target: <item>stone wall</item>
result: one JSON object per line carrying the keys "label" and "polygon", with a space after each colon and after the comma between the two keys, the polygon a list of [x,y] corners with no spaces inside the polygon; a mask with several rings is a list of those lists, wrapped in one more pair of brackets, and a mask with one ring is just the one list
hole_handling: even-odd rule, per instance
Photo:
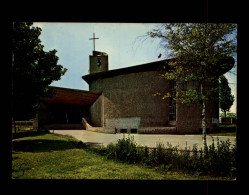
{"label": "stone wall", "polygon": [[[124,118],[139,117],[141,118],[140,125],[141,127],[156,126],[168,126],[168,100],[163,100],[159,96],[152,96],[157,92],[165,93],[168,89],[168,82],[160,76],[158,71],[151,71],[149,72],[145,72],[133,73],[111,77],[109,78],[99,79],[92,82],[89,87],[91,92],[102,93],[103,98],[104,116],[104,126],[108,125],[108,120],[115,118]],[[98,117],[96,113],[98,109],[94,104],[89,111],[93,121],[96,121]]]}
{"label": "stone wall", "polygon": [[[180,134],[194,133],[198,133],[202,132],[202,117],[201,119],[202,112],[200,103],[193,103],[189,105],[183,104],[182,104],[178,102],[177,105],[176,123],[177,129],[177,133]],[[209,100],[207,101],[206,102],[206,124],[207,132],[215,130],[218,128],[219,108],[218,97],[218,93],[212,93],[214,94],[208,96]],[[187,90],[194,89],[200,87],[198,83],[196,82],[190,82],[183,85],[182,84],[182,89]],[[215,87],[213,86],[215,85],[211,86],[209,83],[208,87]]]}
{"label": "stone wall", "polygon": [[[102,93],[102,96],[93,105],[90,109],[90,114],[93,126],[100,126],[105,127],[112,126],[113,120],[119,119],[124,121],[125,119],[137,117],[140,118],[140,124],[138,129],[142,127],[164,127],[171,126],[169,123],[169,115],[168,100],[162,100],[161,96],[152,96],[159,91],[162,94],[167,93],[169,85],[168,81],[160,76],[160,71],[148,71],[146,72],[142,72],[132,73],[110,77],[95,80],[90,83],[89,87],[91,92],[98,93]],[[201,131],[201,112],[200,105],[196,104],[193,104],[189,106],[180,104],[178,102],[176,116],[176,133],[180,134],[197,133]],[[207,129],[212,130],[217,129],[218,126],[216,122],[218,118],[218,101],[208,101],[206,107]],[[123,128],[127,127],[123,124]],[[192,86],[189,84],[188,88]]]}
{"label": "stone wall", "polygon": [[[177,107],[177,133],[180,134],[197,133],[201,132],[202,125],[201,120],[201,115],[202,111],[200,107],[200,104],[194,104],[190,105],[180,104],[178,102]],[[206,103],[206,123],[207,131],[213,131],[217,129],[218,127],[219,109],[218,101],[212,100],[211,100]]]}
{"label": "stone wall", "polygon": [[91,125],[96,127],[100,127],[103,126],[104,122],[104,118],[102,117],[104,117],[103,112],[104,112],[103,108],[104,104],[103,105],[104,101],[103,96],[102,94],[93,104],[90,108],[89,110],[90,122]]}

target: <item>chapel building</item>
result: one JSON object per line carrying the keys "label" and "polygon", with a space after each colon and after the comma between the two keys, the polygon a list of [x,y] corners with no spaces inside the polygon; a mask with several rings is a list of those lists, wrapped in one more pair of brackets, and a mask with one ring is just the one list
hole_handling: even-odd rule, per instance
{"label": "chapel building", "polygon": [[[53,87],[55,92],[55,96],[51,98],[43,98],[36,120],[36,126],[40,129],[85,129],[98,131],[108,133],[150,133],[173,134],[192,134],[201,132],[201,109],[199,104],[195,104],[187,105],[178,103],[171,98],[163,100],[161,96],[154,96],[158,92],[165,94],[168,92],[175,95],[175,82],[166,79],[160,76],[164,67],[168,67],[167,65],[172,59],[158,61],[119,69],[109,70],[109,65],[108,54],[94,50],[92,54],[89,58],[90,64],[89,74],[81,77],[89,84],[89,91]],[[219,106],[218,93],[216,93],[212,99],[207,102],[206,109],[206,121],[207,131],[213,131],[218,128]]]}

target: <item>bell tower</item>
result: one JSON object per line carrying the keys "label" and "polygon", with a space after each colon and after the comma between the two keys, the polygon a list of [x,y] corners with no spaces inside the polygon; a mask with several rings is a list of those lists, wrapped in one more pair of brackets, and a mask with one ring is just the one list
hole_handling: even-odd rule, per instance
{"label": "bell tower", "polygon": [[91,55],[89,56],[90,68],[90,74],[100,72],[107,71],[109,70],[108,65],[108,57],[107,53],[102,52],[98,51],[93,51],[93,55],[91,57]]}
{"label": "bell tower", "polygon": [[108,57],[107,53],[102,52],[98,51],[95,51],[95,40],[100,38],[95,38],[95,33],[93,33],[93,38],[88,39],[91,40],[93,40],[93,52],[92,56],[89,56],[90,70],[90,74],[99,72],[108,71]]}

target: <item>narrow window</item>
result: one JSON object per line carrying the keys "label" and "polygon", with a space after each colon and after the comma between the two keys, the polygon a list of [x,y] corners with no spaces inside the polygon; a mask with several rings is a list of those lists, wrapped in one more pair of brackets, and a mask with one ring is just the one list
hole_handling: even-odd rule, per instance
{"label": "narrow window", "polygon": [[171,95],[171,97],[169,99],[169,121],[176,121],[176,101],[174,99],[176,95],[176,88],[175,90],[176,82],[173,80],[169,80],[169,92]]}

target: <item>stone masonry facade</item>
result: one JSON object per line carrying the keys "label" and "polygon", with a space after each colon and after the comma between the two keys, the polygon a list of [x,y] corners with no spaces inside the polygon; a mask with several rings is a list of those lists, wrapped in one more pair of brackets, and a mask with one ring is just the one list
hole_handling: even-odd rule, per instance
{"label": "stone masonry facade", "polygon": [[[168,91],[168,81],[160,76],[160,72],[156,71],[145,72],[133,73],[111,77],[110,78],[98,79],[92,82],[89,87],[91,92],[98,93],[102,93],[98,100],[94,103],[90,109],[90,119],[92,126],[97,126],[108,127],[108,122],[110,119],[129,118],[133,118],[137,117],[140,118],[140,123],[139,127],[165,127],[169,126],[169,117],[168,100],[162,100],[160,96],[154,96],[153,94],[159,92],[163,94]],[[175,125],[177,129],[176,133],[180,134],[197,133],[201,131],[201,110],[199,104],[192,104],[188,106],[184,104],[177,103],[176,121]],[[219,125],[212,123],[212,119],[218,118],[218,106],[217,101],[207,102],[207,112],[206,110],[207,126],[208,130],[215,130]]]}
{"label": "stone masonry facade", "polygon": [[[106,120],[114,118],[118,118],[141,117],[140,127],[153,126],[168,126],[168,114],[167,109],[168,105],[168,101],[162,101],[160,97],[154,96],[152,95],[159,91],[166,92],[168,87],[167,80],[161,78],[156,70],[151,72],[145,72],[133,73],[122,75],[117,76],[109,78],[99,79],[92,82],[89,87],[91,92],[98,93],[102,93],[101,97],[97,101],[91,108],[90,111],[92,125],[97,126],[106,126]],[[98,105],[102,101],[103,106]],[[100,115],[102,112],[103,116]]]}

